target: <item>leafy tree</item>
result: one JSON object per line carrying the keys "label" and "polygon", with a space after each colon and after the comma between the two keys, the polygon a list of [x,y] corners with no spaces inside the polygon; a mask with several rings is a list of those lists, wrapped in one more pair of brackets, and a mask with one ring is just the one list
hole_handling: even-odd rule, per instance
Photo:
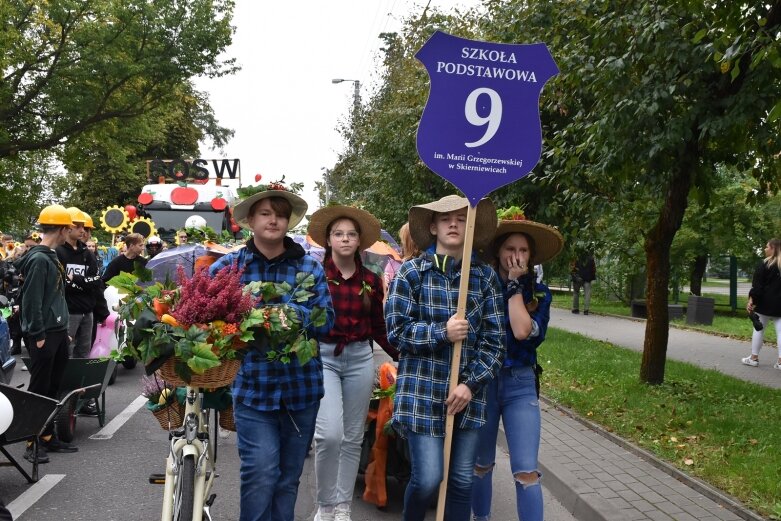
{"label": "leafy tree", "polygon": [[182,86],[194,75],[219,76],[234,71],[233,60],[220,61],[219,56],[231,42],[233,29],[230,25],[234,5],[232,0],[186,0],[175,2],[88,0],[6,0],[0,4],[3,27],[0,31],[0,69],[4,77],[0,85],[0,158],[28,151],[52,149],[106,123],[118,125],[180,99]]}
{"label": "leafy tree", "polygon": [[207,133],[216,146],[222,147],[233,133],[217,124],[206,96],[185,83],[175,89],[177,98],[133,119],[106,121],[82,133],[62,147],[62,160],[69,173],[67,179],[71,187],[68,198],[71,202],[97,218],[105,207],[117,204],[122,205],[134,202],[147,180],[146,160],[157,158],[200,157],[198,144]]}
{"label": "leafy tree", "polygon": [[610,207],[622,201],[635,201],[626,217],[638,226],[646,258],[648,311],[641,380],[654,384],[663,382],[668,334],[667,302],[670,279],[671,246],[682,222],[693,186],[706,193],[712,191],[711,176],[717,164],[751,172],[764,191],[778,186],[778,124],[773,117],[778,102],[780,1],[757,5],[723,2],[679,2],[669,5],[636,1],[619,3],[606,0],[590,0],[583,2],[487,1],[486,36],[503,41],[547,41],[562,72],[553,85],[555,94],[543,101],[550,142],[542,183],[549,187],[565,187],[564,203],[575,193],[583,208],[602,216],[610,214]]}
{"label": "leafy tree", "polygon": [[671,283],[673,242],[682,225],[693,188],[701,201],[716,197],[735,197],[733,192],[718,193],[715,171],[748,172],[756,181],[756,192],[743,193],[749,200],[776,191],[779,183],[779,102],[781,1],[757,5],[723,2],[676,2],[670,5],[639,1],[621,2],[598,0],[547,2],[540,0],[487,0],[475,26],[465,19],[442,16],[408,22],[402,35],[386,39],[383,85],[367,106],[361,122],[347,132],[351,146],[334,169],[339,186],[353,200],[364,200],[381,219],[400,225],[409,206],[453,190],[421,166],[414,148],[414,135],[425,95],[425,72],[411,58],[434,29],[443,29],[461,36],[514,43],[546,41],[562,73],[547,86],[542,98],[543,160],[525,181],[492,193],[499,204],[525,202],[530,217],[560,226],[571,244],[595,241],[609,252],[620,252],[632,261],[640,250],[644,254],[649,317],[640,376],[645,383],[657,384],[663,382],[668,332],[667,300]]}
{"label": "leafy tree", "polygon": [[55,200],[59,200],[59,184],[51,182],[52,178],[56,180],[58,176],[53,173],[55,168],[51,154],[40,152],[19,154],[13,157],[0,159],[0,230],[12,234],[18,239],[33,229],[41,208]]}

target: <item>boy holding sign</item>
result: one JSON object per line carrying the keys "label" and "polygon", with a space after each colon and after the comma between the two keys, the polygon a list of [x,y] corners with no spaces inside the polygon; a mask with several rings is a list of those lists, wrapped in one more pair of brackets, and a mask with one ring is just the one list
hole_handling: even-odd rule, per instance
{"label": "boy holding sign", "polygon": [[[485,385],[497,376],[504,357],[504,306],[499,279],[493,269],[473,256],[469,275],[467,305],[464,319],[457,318],[456,313],[467,218],[467,198],[448,196],[434,202],[413,207],[409,213],[410,234],[425,253],[404,263],[391,283],[385,308],[388,338],[400,351],[396,396],[394,402],[393,426],[408,440],[412,467],[411,478],[404,497],[404,521],[422,520],[444,476],[444,448],[446,415],[456,415],[449,469],[445,518],[449,521],[468,521],[471,513],[471,487],[478,441],[478,430],[486,421]],[[488,198],[476,205],[474,249],[487,246],[493,237],[497,222],[495,208]],[[453,344],[459,341],[463,344],[458,376],[459,385],[450,393],[448,386]]]}

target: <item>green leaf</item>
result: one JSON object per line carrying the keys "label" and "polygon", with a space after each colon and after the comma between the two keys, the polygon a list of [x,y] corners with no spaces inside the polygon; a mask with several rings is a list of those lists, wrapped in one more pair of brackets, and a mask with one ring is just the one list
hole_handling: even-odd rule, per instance
{"label": "green leaf", "polygon": [[692,39],[692,43],[696,44],[700,42],[705,36],[708,32],[707,28],[703,28],[698,31]]}
{"label": "green leaf", "polygon": [[192,345],[192,357],[187,360],[188,367],[195,373],[202,374],[208,369],[219,366],[221,363],[217,355],[213,353],[209,344],[201,342]]}
{"label": "green leaf", "polygon": [[777,120],[781,114],[781,101],[779,101],[771,110],[767,118],[768,123],[771,123]]}

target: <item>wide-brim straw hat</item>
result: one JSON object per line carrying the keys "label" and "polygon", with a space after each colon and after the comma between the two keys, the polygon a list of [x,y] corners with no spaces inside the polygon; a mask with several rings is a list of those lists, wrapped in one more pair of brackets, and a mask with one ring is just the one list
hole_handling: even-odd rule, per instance
{"label": "wide-brim straw hat", "polygon": [[560,232],[554,227],[540,223],[528,220],[500,220],[495,233],[496,241],[499,241],[502,236],[514,233],[524,233],[528,235],[533,239],[535,248],[534,256],[530,260],[530,264],[535,265],[544,263],[554,258],[562,251],[564,244],[564,239]]}
{"label": "wide-brim straw hat", "polygon": [[288,225],[288,231],[300,223],[306,214],[308,205],[304,199],[294,193],[284,190],[266,190],[255,194],[239,202],[233,209],[233,218],[243,228],[250,229],[248,221],[248,213],[255,203],[264,199],[274,197],[280,197],[289,201],[292,207],[292,211]]}
{"label": "wide-brim straw hat", "polygon": [[359,250],[366,250],[380,239],[381,229],[380,222],[369,212],[355,207],[340,205],[332,205],[317,210],[309,219],[308,233],[312,240],[320,246],[325,248],[327,245],[327,229],[330,223],[342,218],[348,218],[358,223],[360,230],[360,239]]}
{"label": "wide-brim straw hat", "polygon": [[[470,205],[467,198],[454,195],[449,195],[430,203],[413,206],[409,211],[408,217],[410,234],[413,240],[420,250],[424,250],[434,243],[436,238],[430,231],[430,226],[435,213],[446,213],[463,209]],[[475,220],[475,229],[473,239],[473,250],[482,250],[491,244],[497,224],[497,217],[494,203],[488,198],[484,198],[477,204]]]}

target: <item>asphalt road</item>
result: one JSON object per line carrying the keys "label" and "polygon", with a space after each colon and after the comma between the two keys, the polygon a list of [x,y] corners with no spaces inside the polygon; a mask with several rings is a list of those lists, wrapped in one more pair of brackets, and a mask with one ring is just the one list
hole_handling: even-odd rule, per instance
{"label": "asphalt road", "polygon": [[[148,475],[162,472],[168,446],[166,433],[139,401],[141,370],[140,366],[130,371],[120,367],[117,382],[106,390],[107,426],[101,429],[96,418],[80,417],[77,422],[75,443],[80,451],[72,454],[50,454],[50,463],[40,466],[40,481],[32,486],[12,467],[0,467],[0,497],[9,506],[17,521],[96,521],[154,520],[160,517],[162,486],[149,484]],[[219,439],[217,465],[219,475],[214,488],[217,498],[212,508],[213,520],[238,520],[239,492],[238,458],[234,433],[226,439]],[[497,453],[497,469],[494,480],[494,521],[516,520],[514,483],[511,477],[507,455],[500,449]],[[362,490],[359,477],[352,517],[354,521],[401,519],[403,490],[395,480],[389,479],[389,504],[383,511],[359,499]],[[315,510],[315,482],[313,457],[307,459],[301,482],[296,510],[296,520],[307,521],[313,518]],[[554,521],[570,521],[574,519],[546,489],[545,494],[546,519]],[[24,447],[21,443],[5,447],[29,470],[31,465],[22,458]],[[28,373],[20,371],[21,359],[13,380],[14,385],[27,383]],[[129,418],[107,437],[119,420],[111,421],[122,416]],[[431,510],[427,519],[434,519],[435,511]]]}

